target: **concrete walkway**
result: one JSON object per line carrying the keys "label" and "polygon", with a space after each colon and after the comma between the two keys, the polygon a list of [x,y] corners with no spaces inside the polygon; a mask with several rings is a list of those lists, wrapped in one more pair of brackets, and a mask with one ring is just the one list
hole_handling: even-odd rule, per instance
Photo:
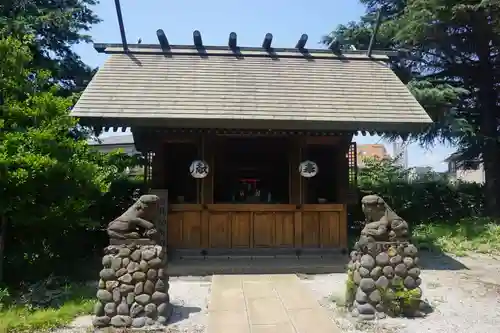
{"label": "concrete walkway", "polygon": [[329,317],[325,309],[323,309],[304,286],[302,286],[297,276],[289,274],[281,275],[213,275],[209,306],[208,333],[336,333],[342,332]]}

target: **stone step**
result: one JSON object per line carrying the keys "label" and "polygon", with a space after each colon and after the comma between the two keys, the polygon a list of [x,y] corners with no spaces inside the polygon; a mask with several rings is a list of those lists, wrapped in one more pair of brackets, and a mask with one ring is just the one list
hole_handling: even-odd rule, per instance
{"label": "stone step", "polygon": [[348,260],[348,256],[339,256],[335,258],[294,258],[290,259],[284,258],[244,258],[218,259],[214,258],[208,259],[181,259],[171,260],[168,265],[167,271],[170,276],[181,276],[185,275],[202,276],[217,274],[291,274],[295,273],[308,274],[319,274],[344,273]]}
{"label": "stone step", "polygon": [[217,259],[224,258],[230,259],[239,258],[243,259],[260,258],[298,258],[302,257],[311,258],[335,258],[346,254],[347,252],[342,249],[315,249],[273,248],[254,248],[252,249],[182,249],[169,251],[169,257],[171,260],[182,259],[209,259],[213,258]]}

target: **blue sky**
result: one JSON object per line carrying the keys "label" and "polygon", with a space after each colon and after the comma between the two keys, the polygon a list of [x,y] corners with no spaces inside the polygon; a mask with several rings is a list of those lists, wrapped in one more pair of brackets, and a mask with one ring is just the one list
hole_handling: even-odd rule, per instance
{"label": "blue sky", "polygon": [[[142,43],[157,43],[156,30],[163,28],[171,44],[192,44],[192,31],[197,30],[201,32],[204,44],[211,45],[226,45],[229,32],[237,32],[239,45],[248,46],[260,46],[267,31],[273,34],[273,47],[293,47],[303,32],[309,35],[308,48],[317,48],[321,36],[331,31],[339,24],[358,19],[363,13],[364,7],[355,0],[326,0],[307,1],[273,0],[233,1],[221,0],[203,1],[185,0],[181,1],[155,0],[121,0],[122,10],[128,42],[135,43],[138,38],[142,38]],[[117,43],[121,41],[113,0],[102,0],[93,10],[103,19],[102,23],[93,27],[91,34],[95,42],[110,43]],[[412,144],[408,148],[410,166],[431,166],[438,171],[444,170],[445,166],[442,162],[454,149],[438,145],[429,151]],[[93,66],[101,66],[106,59],[106,55],[98,54],[91,45],[80,44],[74,47],[85,62]],[[379,137],[370,136],[360,137],[354,139],[359,143],[383,143]],[[386,143],[388,150],[392,152],[392,145]]]}

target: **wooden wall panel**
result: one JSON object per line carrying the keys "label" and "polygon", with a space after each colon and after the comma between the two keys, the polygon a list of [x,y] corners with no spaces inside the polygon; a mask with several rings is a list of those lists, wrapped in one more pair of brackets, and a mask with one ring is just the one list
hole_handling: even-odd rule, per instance
{"label": "wooden wall panel", "polygon": [[339,212],[319,212],[320,236],[320,242],[319,246],[322,248],[333,248],[339,246],[339,238],[340,216]]}
{"label": "wooden wall panel", "polygon": [[253,237],[254,247],[273,247],[274,243],[275,233],[275,213],[271,212],[255,212],[253,219]]}
{"label": "wooden wall panel", "polygon": [[201,226],[201,212],[197,211],[193,212],[183,212],[182,231],[182,248],[201,248],[202,243]]}
{"label": "wooden wall panel", "polygon": [[251,239],[252,212],[235,212],[231,214],[231,248],[238,248],[240,247],[244,248],[250,248],[252,244]]}
{"label": "wooden wall panel", "polygon": [[209,205],[207,209],[200,205],[173,205],[167,219],[168,241],[168,249],[248,248],[347,248],[347,214],[344,205],[303,205],[299,210],[290,205],[261,205],[260,211],[258,205]]}
{"label": "wooden wall panel", "polygon": [[226,212],[211,212],[209,219],[209,248],[231,248],[230,226],[230,213]]}
{"label": "wooden wall panel", "polygon": [[302,215],[302,247],[307,248],[317,248],[319,245],[319,232],[320,234],[319,225],[319,216],[318,212],[304,212]]}
{"label": "wooden wall panel", "polygon": [[277,212],[275,215],[275,240],[274,245],[277,247],[294,247],[295,242],[294,241],[295,236],[294,213],[292,212]]}
{"label": "wooden wall panel", "polygon": [[182,248],[182,224],[184,212],[169,212],[167,219],[167,246],[169,249]]}

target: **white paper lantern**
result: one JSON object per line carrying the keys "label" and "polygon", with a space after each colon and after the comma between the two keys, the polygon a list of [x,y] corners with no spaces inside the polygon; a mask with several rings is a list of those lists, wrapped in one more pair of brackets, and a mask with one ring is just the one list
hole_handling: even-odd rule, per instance
{"label": "white paper lantern", "polygon": [[193,178],[200,179],[204,178],[208,175],[209,171],[209,167],[207,163],[205,161],[201,160],[196,160],[191,163],[191,164],[189,169],[190,173]]}
{"label": "white paper lantern", "polygon": [[312,161],[308,160],[301,162],[299,166],[299,171],[300,175],[306,178],[310,178],[315,176],[318,172],[318,167],[316,163]]}

